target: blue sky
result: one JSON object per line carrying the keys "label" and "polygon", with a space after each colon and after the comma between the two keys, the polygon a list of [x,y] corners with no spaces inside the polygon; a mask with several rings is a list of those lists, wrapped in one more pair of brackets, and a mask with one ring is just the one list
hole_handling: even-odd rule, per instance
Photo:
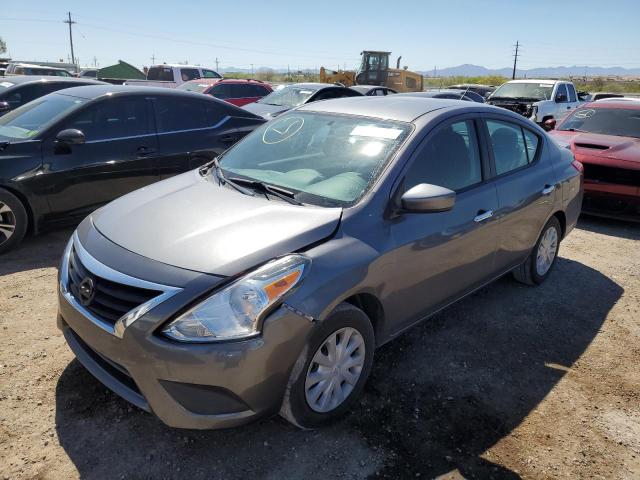
{"label": "blue sky", "polygon": [[93,64],[94,56],[101,67],[122,59],[139,67],[151,64],[154,55],[156,62],[191,62],[215,67],[217,57],[221,71],[232,66],[244,68],[266,66],[290,69],[345,66],[355,68],[362,49],[391,50],[393,59],[402,54],[402,63],[414,70],[428,70],[469,63],[495,68],[510,66],[514,42],[522,43],[520,68],[571,65],[640,67],[640,0],[615,0],[605,4],[591,0],[457,0],[453,2],[413,0],[393,1],[264,1],[244,0],[224,1],[94,0],[49,0],[13,1],[3,0],[0,18],[0,33],[14,59],[52,61],[69,58],[68,26],[62,22],[69,10],[78,23],[74,27],[75,53],[82,65]]}

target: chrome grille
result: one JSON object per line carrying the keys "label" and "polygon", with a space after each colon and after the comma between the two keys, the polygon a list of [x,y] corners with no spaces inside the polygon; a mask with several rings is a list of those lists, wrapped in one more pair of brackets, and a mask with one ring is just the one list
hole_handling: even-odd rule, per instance
{"label": "chrome grille", "polygon": [[[114,326],[118,319],[139,306],[162,294],[163,291],[151,290],[118,283],[105,279],[90,272],[81,262],[74,246],[70,253],[68,267],[68,288],[72,296],[86,309],[98,318],[109,325]],[[90,297],[81,293],[82,282],[87,282],[87,278],[91,280],[92,293]]]}

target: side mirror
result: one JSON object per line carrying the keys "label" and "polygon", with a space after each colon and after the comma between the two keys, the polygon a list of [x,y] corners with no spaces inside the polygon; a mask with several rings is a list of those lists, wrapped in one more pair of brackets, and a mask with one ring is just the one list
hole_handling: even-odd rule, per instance
{"label": "side mirror", "polygon": [[558,94],[555,99],[555,102],[558,103],[564,103],[568,101],[568,99],[567,95],[563,94]]}
{"label": "side mirror", "polygon": [[555,129],[556,125],[556,120],[552,118],[551,118],[544,121],[542,126],[545,131],[550,131]]}
{"label": "side mirror", "polygon": [[455,199],[456,195],[454,191],[440,186],[428,184],[418,184],[407,191],[402,195],[401,199],[402,208],[409,212],[431,213],[448,211],[452,209],[455,203]]}
{"label": "side mirror", "polygon": [[11,108],[10,104],[6,101],[0,101],[0,115],[2,115],[10,111],[11,109]]}
{"label": "side mirror", "polygon": [[83,132],[79,130],[75,129],[66,129],[59,132],[56,137],[56,141],[61,144],[70,145],[81,145],[85,143],[85,136]]}

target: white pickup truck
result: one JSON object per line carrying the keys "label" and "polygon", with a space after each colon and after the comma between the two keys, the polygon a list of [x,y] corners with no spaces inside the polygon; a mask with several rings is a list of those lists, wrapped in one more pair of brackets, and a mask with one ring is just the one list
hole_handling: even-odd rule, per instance
{"label": "white pickup truck", "polygon": [[551,120],[559,121],[582,102],[579,99],[574,85],[571,81],[526,79],[527,80],[513,80],[505,83],[495,90],[487,100],[487,103],[511,110],[528,118],[546,128],[544,122]]}
{"label": "white pickup truck", "polygon": [[187,81],[202,78],[222,78],[222,76],[212,69],[189,65],[177,64],[162,64],[151,66],[148,71],[146,80],[127,80],[124,85],[147,86],[174,88]]}

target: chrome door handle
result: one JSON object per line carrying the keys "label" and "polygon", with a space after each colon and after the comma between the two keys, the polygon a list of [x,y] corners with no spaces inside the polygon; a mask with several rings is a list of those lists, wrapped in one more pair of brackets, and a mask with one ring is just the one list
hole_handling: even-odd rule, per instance
{"label": "chrome door handle", "polygon": [[554,191],[555,190],[555,186],[553,185],[546,185],[544,189],[541,191],[542,195],[548,195]]}
{"label": "chrome door handle", "polygon": [[484,211],[480,213],[475,217],[474,216],[474,221],[478,223],[488,219],[492,217],[493,215],[493,211],[489,210],[490,211]]}

